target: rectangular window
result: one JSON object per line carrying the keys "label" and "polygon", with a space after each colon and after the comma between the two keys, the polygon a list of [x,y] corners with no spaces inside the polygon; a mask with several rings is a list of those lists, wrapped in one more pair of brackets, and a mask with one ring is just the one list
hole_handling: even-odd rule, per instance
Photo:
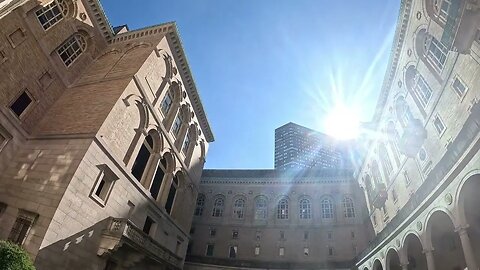
{"label": "rectangular window", "polygon": [[307,256],[309,255],[309,248],[308,247],[304,247],[304,255]]}
{"label": "rectangular window", "polygon": [[105,205],[111,192],[113,188],[114,182],[119,178],[104,164],[98,166],[101,170],[97,178],[96,184],[94,186],[91,193],[91,198],[103,206]]}
{"label": "rectangular window", "polygon": [[20,28],[17,29],[9,35],[8,36],[8,40],[13,48],[17,47],[19,45],[24,41],[26,40],[26,35],[24,30]]}
{"label": "rectangular window", "polygon": [[20,118],[30,105],[32,103],[33,99],[32,99],[27,91],[23,91],[21,95],[17,97],[17,99],[10,105],[10,109]]}
{"label": "rectangular window", "polygon": [[354,239],[355,237],[355,232],[353,231],[351,231],[351,238]]}
{"label": "rectangular window", "polygon": [[255,256],[261,255],[260,254],[260,246],[256,246],[254,252]]}
{"label": "rectangular window", "polygon": [[332,247],[328,247],[328,254],[329,256],[333,256],[334,254],[334,248]]}
{"label": "rectangular window", "polygon": [[285,240],[285,235],[284,231],[280,231],[280,238],[281,240]]}
{"label": "rectangular window", "polygon": [[451,0],[443,0],[439,2],[441,2],[441,6],[439,8],[438,15],[440,19],[444,22],[447,22],[448,17],[450,9],[451,4]]}
{"label": "rectangular window", "polygon": [[285,248],[284,247],[280,247],[279,250],[279,256],[284,256],[285,254]]}
{"label": "rectangular window", "polygon": [[309,237],[309,232],[304,232],[304,240],[307,240]]}
{"label": "rectangular window", "polygon": [[142,231],[149,235],[153,232],[152,231],[153,225],[155,224],[154,220],[148,216],[147,215]]}
{"label": "rectangular window", "polygon": [[173,102],[172,94],[168,91],[165,96],[161,104],[161,112],[162,112],[164,116],[166,116],[170,110],[171,107]]}
{"label": "rectangular window", "polygon": [[215,237],[216,235],[216,229],[214,228],[210,228],[209,232],[209,236],[211,237]]}
{"label": "rectangular window", "polygon": [[238,247],[236,246],[230,246],[229,249],[229,258],[236,258],[237,256],[237,251]]}
{"label": "rectangular window", "polygon": [[214,248],[214,244],[207,244],[206,252],[206,256],[213,256]]}
{"label": "rectangular window", "polygon": [[238,239],[239,232],[237,231],[239,230],[233,230],[232,233],[232,239]]}
{"label": "rectangular window", "polygon": [[417,73],[415,80],[415,84],[413,88],[416,95],[420,103],[423,108],[427,108],[426,107],[432,95],[432,91],[422,75],[418,74]]}
{"label": "rectangular window", "polygon": [[57,51],[57,53],[60,57],[63,62],[67,67],[71,65],[82,53],[85,48],[86,45],[84,40],[75,34],[74,36],[72,36],[63,43]]}
{"label": "rectangular window", "polygon": [[48,29],[62,19],[63,17],[61,10],[56,1],[52,1],[51,3],[41,8],[35,12],[36,15],[38,19],[44,30]]}
{"label": "rectangular window", "polygon": [[442,120],[438,114],[436,114],[433,121],[434,126],[439,135],[442,135],[446,128]]}
{"label": "rectangular window", "polygon": [[333,238],[333,232],[329,231],[331,232],[327,232],[327,239],[332,240]]}
{"label": "rectangular window", "polygon": [[176,117],[172,126],[171,130],[175,136],[176,137],[178,136],[181,128],[182,122],[181,115],[180,117],[180,112],[179,112]]}
{"label": "rectangular window", "polygon": [[464,96],[468,89],[464,83],[462,82],[458,76],[456,76],[452,84],[452,87],[456,94],[461,98]]}
{"label": "rectangular window", "polygon": [[38,214],[23,210],[20,210],[12,229],[9,235],[8,240],[19,245],[22,245],[27,237],[30,230],[33,225],[33,224],[38,216]]}
{"label": "rectangular window", "polygon": [[184,141],[182,148],[182,152],[186,155],[187,155],[190,144],[190,138],[189,134],[187,134]]}

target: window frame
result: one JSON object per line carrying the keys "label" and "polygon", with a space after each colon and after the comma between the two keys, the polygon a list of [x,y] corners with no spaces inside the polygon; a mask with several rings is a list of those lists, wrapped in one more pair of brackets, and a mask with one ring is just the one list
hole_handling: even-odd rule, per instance
{"label": "window frame", "polygon": [[[328,219],[330,220],[334,218],[334,208],[332,200],[329,198],[323,198],[321,201],[321,207],[322,215],[322,219]],[[328,204],[325,204],[325,201],[328,201]],[[326,207],[327,206],[329,207]]]}
{"label": "window frame", "polygon": [[344,217],[347,218],[355,218],[356,216],[354,202],[352,198],[347,196],[346,195],[343,199]]}
{"label": "window frame", "polygon": [[[57,24],[63,20],[66,16],[67,15],[65,9],[57,0],[54,0],[49,3],[45,5],[38,8],[35,12],[35,17],[36,15],[37,20],[44,31],[46,31],[50,29]],[[58,9],[58,14],[54,15],[53,17],[49,19],[44,23],[40,20],[40,16],[44,15],[45,17],[46,12],[51,12],[53,13],[54,8]],[[52,23],[50,22],[54,20],[55,19],[56,20]],[[39,14],[40,10],[42,12]],[[46,27],[47,23],[49,25]]]}
{"label": "window frame", "polygon": [[[447,129],[447,128],[443,120],[439,114],[438,111],[434,116],[432,122],[433,125],[439,137],[443,137],[442,136],[445,132]],[[437,123],[441,125],[443,127],[442,130],[440,130],[438,125],[437,124]]]}
{"label": "window frame", "polygon": [[[225,208],[225,198],[221,197],[216,197],[214,200],[213,206],[212,209],[212,217],[223,217],[223,215]],[[217,204],[217,200],[221,200],[222,203],[218,205]]]}
{"label": "window frame", "polygon": [[[168,115],[172,107],[174,99],[173,94],[172,95],[170,88],[166,93],[162,100],[161,104],[160,105],[160,111],[163,115],[165,117]],[[168,97],[169,101],[170,99],[170,103],[165,103]],[[167,104],[165,109],[164,104]]]}
{"label": "window frame", "polygon": [[[56,50],[56,52],[62,63],[68,68],[72,66],[86,50],[87,46],[87,43],[84,37],[80,34],[76,33],[67,38]],[[78,47],[77,49],[73,48],[74,52],[70,54],[68,51],[70,48],[71,50],[75,43]],[[67,58],[64,60],[63,56],[61,55],[65,53],[67,53]]]}
{"label": "window frame", "polygon": [[[102,207],[105,207],[112,191],[115,183],[119,178],[106,164],[101,164],[96,166],[100,171],[92,188],[89,197]],[[97,195],[98,190],[101,186],[100,194]]]}
{"label": "window frame", "polygon": [[[194,216],[202,216],[204,211],[205,206],[206,196],[202,193],[200,193],[197,198],[196,205],[195,209]],[[200,201],[200,205],[199,203]]]}
{"label": "window frame", "polygon": [[180,134],[181,128],[183,124],[183,121],[180,110],[179,110],[172,124],[171,130],[170,130],[171,132],[174,136],[176,139]]}
{"label": "window frame", "polygon": [[236,219],[244,219],[245,215],[245,210],[246,202],[245,198],[241,197],[242,198],[236,198],[234,202],[233,209],[233,217]]}
{"label": "window frame", "polygon": [[277,205],[277,219],[280,220],[288,220],[289,218],[289,202],[287,198],[283,198],[281,199],[280,199]]}
{"label": "window frame", "polygon": [[[456,75],[455,75],[451,83],[451,87],[457,96],[460,100],[460,101],[464,101],[463,100],[467,93],[469,89],[469,88],[466,84],[460,77],[458,74]],[[455,87],[455,82],[458,81],[464,88],[464,89],[463,93],[459,93],[458,89],[459,88]]]}
{"label": "window frame", "polygon": [[306,198],[301,198],[299,201],[299,219],[304,220],[311,220],[312,218],[312,205],[310,199]]}
{"label": "window frame", "polygon": [[[31,230],[35,223],[38,219],[39,215],[36,213],[21,209],[18,212],[18,213],[14,223],[10,231],[7,239],[12,242],[22,246],[25,242],[29,235]],[[28,227],[25,231],[23,226],[27,223],[19,223],[24,221],[28,222]],[[22,238],[20,241],[20,237]]]}
{"label": "window frame", "polygon": [[[8,106],[9,110],[17,119],[22,120],[26,117],[27,114],[31,111],[34,106],[33,106],[37,101],[26,87],[23,91],[19,92],[15,98],[11,100]],[[12,108],[13,105],[24,93],[29,97],[31,101],[19,115],[17,115]]]}

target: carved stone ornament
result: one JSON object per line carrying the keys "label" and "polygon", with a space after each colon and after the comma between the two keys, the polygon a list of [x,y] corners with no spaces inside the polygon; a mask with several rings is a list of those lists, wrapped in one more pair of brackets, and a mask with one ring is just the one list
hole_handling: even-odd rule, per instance
{"label": "carved stone ornament", "polygon": [[87,19],[87,15],[83,12],[82,11],[79,15],[79,18],[83,21]]}
{"label": "carved stone ornament", "polygon": [[445,202],[449,205],[451,205],[453,201],[453,198],[451,194],[449,193],[447,193],[444,198]]}
{"label": "carved stone ornament", "polygon": [[397,247],[401,247],[400,246],[401,243],[399,239],[396,239],[396,243]]}
{"label": "carved stone ornament", "polygon": [[422,17],[422,12],[418,11],[416,14],[417,21],[418,19],[419,21]]}
{"label": "carved stone ornament", "polygon": [[412,49],[408,49],[407,51],[407,55],[410,56],[412,55]]}
{"label": "carved stone ornament", "polygon": [[421,221],[418,221],[416,224],[417,230],[420,231],[422,230],[423,226]]}
{"label": "carved stone ornament", "polygon": [[399,80],[398,83],[397,83],[399,88],[401,88],[403,84],[401,80]]}

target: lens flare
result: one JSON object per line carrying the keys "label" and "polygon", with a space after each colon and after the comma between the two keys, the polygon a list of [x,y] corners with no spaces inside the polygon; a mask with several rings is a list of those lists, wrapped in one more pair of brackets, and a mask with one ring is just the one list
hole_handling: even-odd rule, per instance
{"label": "lens flare", "polygon": [[335,138],[339,140],[348,140],[352,139],[357,138],[359,134],[360,122],[358,115],[354,110],[343,105],[336,105],[333,109],[327,116],[325,120],[325,127],[326,133]]}

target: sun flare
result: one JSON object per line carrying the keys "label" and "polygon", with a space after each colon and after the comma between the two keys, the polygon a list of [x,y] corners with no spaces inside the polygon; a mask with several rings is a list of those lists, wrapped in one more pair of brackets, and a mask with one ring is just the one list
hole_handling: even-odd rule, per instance
{"label": "sun flare", "polygon": [[339,140],[347,140],[356,138],[359,134],[360,125],[360,121],[358,115],[354,110],[343,105],[337,105],[327,116],[325,120],[325,124],[326,132],[331,136]]}

